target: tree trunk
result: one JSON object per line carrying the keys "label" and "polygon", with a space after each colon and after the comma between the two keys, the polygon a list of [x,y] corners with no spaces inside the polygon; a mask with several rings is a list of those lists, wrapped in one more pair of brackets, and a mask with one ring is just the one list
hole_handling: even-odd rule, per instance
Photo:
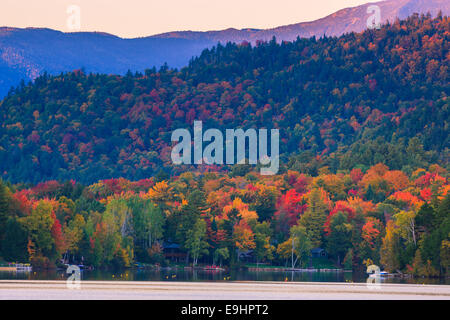
{"label": "tree trunk", "polygon": [[151,232],[149,232],[148,246],[150,249],[152,245],[152,241]]}
{"label": "tree trunk", "polygon": [[411,228],[413,240],[415,246],[416,246],[416,242],[415,229],[415,224],[413,219],[411,219]]}
{"label": "tree trunk", "polygon": [[294,269],[294,239],[292,239],[292,243],[291,258],[291,268]]}

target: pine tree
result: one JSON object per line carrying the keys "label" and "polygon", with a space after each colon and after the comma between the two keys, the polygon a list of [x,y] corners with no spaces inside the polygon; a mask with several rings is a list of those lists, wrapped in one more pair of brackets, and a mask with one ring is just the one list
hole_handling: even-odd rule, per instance
{"label": "pine tree", "polygon": [[5,260],[9,261],[20,262],[26,262],[28,259],[27,247],[28,237],[26,230],[20,223],[13,218],[9,218],[6,224],[6,229],[2,243],[2,256]]}
{"label": "pine tree", "polygon": [[6,229],[6,225],[8,217],[9,203],[9,193],[7,188],[4,184],[2,180],[0,180],[0,255],[1,253],[2,244]]}
{"label": "pine tree", "polygon": [[308,237],[311,241],[313,247],[320,247],[323,243],[324,232],[323,228],[326,221],[328,209],[327,205],[322,198],[322,193],[320,189],[313,189],[310,194],[308,201],[308,207],[306,211],[302,216],[299,223],[307,229]]}

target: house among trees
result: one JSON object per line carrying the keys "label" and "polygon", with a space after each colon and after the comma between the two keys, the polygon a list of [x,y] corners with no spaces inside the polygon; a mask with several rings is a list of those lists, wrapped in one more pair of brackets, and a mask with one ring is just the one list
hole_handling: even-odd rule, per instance
{"label": "house among trees", "polygon": [[238,251],[239,261],[244,262],[256,262],[256,258],[254,255],[254,250]]}
{"label": "house among trees", "polygon": [[168,259],[172,261],[179,262],[186,259],[186,253],[181,250],[181,246],[178,244],[169,242],[165,242],[163,246],[164,250],[164,255],[165,259]]}
{"label": "house among trees", "polygon": [[328,256],[327,252],[324,249],[320,248],[314,248],[311,250],[311,254],[312,258],[327,258]]}

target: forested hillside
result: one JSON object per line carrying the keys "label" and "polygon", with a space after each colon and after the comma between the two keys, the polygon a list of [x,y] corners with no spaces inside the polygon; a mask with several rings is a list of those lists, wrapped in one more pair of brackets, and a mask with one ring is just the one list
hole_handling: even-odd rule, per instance
{"label": "forested hillside", "polygon": [[[294,267],[311,265],[311,248],[324,248],[335,265],[357,270],[374,263],[389,271],[400,271],[422,276],[442,276],[448,273],[450,262],[450,201],[448,177],[449,63],[450,20],[446,17],[431,18],[417,15],[382,28],[336,38],[300,39],[291,43],[230,44],[205,51],[182,70],[161,69],[123,76],[86,74],[79,70],[55,77],[41,76],[33,85],[23,85],[11,92],[0,104],[0,169],[4,182],[0,182],[0,256],[7,261],[31,262],[36,267],[51,267],[59,263],[82,263],[94,267],[131,266],[136,261],[162,265],[172,263],[169,249],[173,243],[178,252],[179,262],[242,265],[242,255],[252,261],[284,266],[296,259]],[[281,136],[281,167],[278,175],[261,176],[258,169],[249,165],[188,167],[172,165],[170,158],[172,129],[191,128],[194,120],[202,120],[205,128],[279,128]]]}
{"label": "forested hillside", "polygon": [[378,163],[365,171],[358,169],[333,175],[322,168],[320,175],[312,176],[292,171],[272,176],[261,176],[256,172],[235,171],[230,174],[187,172],[163,181],[161,177],[133,182],[123,179],[102,180],[87,187],[73,181],[64,183],[51,181],[27,188],[22,185],[6,185],[0,181],[0,257],[7,261],[30,262],[36,267],[51,268],[63,262],[101,268],[130,267],[136,262],[164,265],[175,264],[218,264],[236,267],[250,261],[292,267],[311,267],[311,248],[323,248],[337,267],[363,271],[365,266],[376,264],[391,272],[400,271],[421,276],[434,277],[448,275],[450,264],[450,188],[447,171],[436,165],[416,170],[410,175]]}
{"label": "forested hillside", "polygon": [[239,29],[229,28],[225,30],[205,31],[181,31],[173,30],[167,33],[138,38],[126,39],[102,32],[71,32],[65,33],[55,30],[40,28],[17,28],[0,26],[0,99],[6,95],[11,86],[17,86],[21,79],[29,82],[45,72],[52,75],[83,68],[88,72],[124,75],[129,70],[143,72],[146,68],[159,67],[166,63],[172,67],[180,68],[187,65],[191,57],[197,56],[206,48],[210,48],[219,42],[223,43],[248,41],[254,44],[259,40],[269,41],[274,35],[279,41],[292,41],[297,37],[308,38],[312,36],[338,36],[350,32],[360,32],[367,28],[367,21],[373,14],[373,10],[367,9],[375,4],[379,9],[381,22],[389,21],[393,22],[397,18],[403,19],[414,13],[430,13],[435,17],[440,10],[446,15],[450,14],[450,3],[446,0],[383,0],[340,10],[326,17],[317,20],[281,26],[270,29],[257,29],[251,28]]}
{"label": "forested hillside", "polygon": [[357,165],[368,166],[381,162],[393,169],[404,169],[410,172],[415,168],[431,163],[448,164],[449,74],[449,20],[446,16],[435,19],[414,16],[409,19],[359,34],[349,34],[338,38],[304,39],[279,45],[274,41],[253,46],[246,44],[230,44],[205,51],[187,67],[179,71],[163,68],[124,76],[89,74],[77,71],[53,77],[43,75],[34,84],[19,86],[0,103],[0,169],[3,179],[15,182],[38,182],[51,179],[70,179],[90,183],[100,179],[123,177],[130,179],[148,178],[164,166],[167,172],[182,168],[170,168],[171,131],[178,128],[192,128],[193,120],[203,120],[205,128],[280,128],[282,165],[314,175],[321,166],[328,166],[333,173],[340,169],[351,169]]}

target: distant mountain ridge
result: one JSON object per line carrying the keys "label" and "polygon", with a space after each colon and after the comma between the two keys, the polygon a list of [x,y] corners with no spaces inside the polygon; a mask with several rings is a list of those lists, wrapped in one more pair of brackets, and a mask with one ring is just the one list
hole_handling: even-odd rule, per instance
{"label": "distant mountain ridge", "polygon": [[[0,102],[0,178],[14,182],[37,183],[50,180],[74,180],[89,184],[99,180],[122,177],[135,181],[155,175],[163,168],[167,173],[176,174],[192,168],[173,164],[171,158],[172,143],[171,137],[174,130],[182,128],[192,129],[194,120],[202,120],[204,129],[215,128],[223,132],[230,128],[278,128],[280,133],[280,169],[291,169],[316,175],[320,165],[333,173],[358,167],[367,168],[381,162],[392,169],[413,172],[418,168],[426,168],[433,162],[448,168],[450,138],[448,131],[450,116],[450,55],[450,17],[414,16],[377,29],[338,37],[302,38],[281,44],[271,41],[255,46],[231,43],[205,50],[186,67],[178,71],[168,68],[157,71],[150,69],[142,73],[121,75],[88,74],[78,70],[55,76],[42,75],[29,85],[21,86]],[[224,165],[223,170],[235,170]],[[200,171],[210,169],[199,167]]]}
{"label": "distant mountain ridge", "polygon": [[270,29],[261,30],[257,29],[245,29],[239,30],[231,28],[220,31],[211,31],[203,32],[187,31],[163,33],[151,37],[156,38],[161,38],[199,40],[211,40],[215,42],[225,42],[230,41],[235,42],[248,41],[253,43],[258,40],[268,41],[274,36],[281,41],[292,41],[298,37],[310,37],[314,36],[319,37],[324,35],[331,36],[339,36],[345,33],[352,32],[360,32],[367,28],[367,19],[371,15],[367,13],[367,8],[372,5],[376,5],[380,7],[382,24],[386,21],[393,22],[396,18],[403,19],[414,13],[425,13],[430,12],[433,16],[437,15],[440,10],[447,16],[450,12],[450,1],[446,0],[388,0],[390,1],[372,2],[352,8],[345,8],[323,18],[310,22],[305,22],[278,27]]}
{"label": "distant mountain ridge", "polygon": [[295,24],[264,30],[250,28],[239,30],[232,28],[220,31],[197,32],[191,31],[171,32],[142,38],[124,39],[107,33],[93,32],[65,33],[49,29],[33,28],[22,29],[6,27],[0,28],[0,97],[4,96],[12,86],[18,85],[21,80],[29,81],[34,79],[45,71],[52,75],[83,68],[88,72],[94,72],[112,74],[125,74],[127,70],[143,71],[154,66],[158,67],[166,63],[171,67],[179,68],[185,66],[192,57],[200,54],[202,50],[221,42],[239,42],[246,41],[254,43],[258,40],[268,41],[275,36],[278,40],[291,41],[298,37],[324,36],[338,36],[351,31],[360,32],[366,28],[368,16],[367,7],[373,4],[380,6],[382,22],[392,21],[397,17],[404,18],[415,12],[437,14],[440,10],[447,16],[450,12],[450,0],[390,0],[362,5],[357,7],[344,9],[316,21]]}

